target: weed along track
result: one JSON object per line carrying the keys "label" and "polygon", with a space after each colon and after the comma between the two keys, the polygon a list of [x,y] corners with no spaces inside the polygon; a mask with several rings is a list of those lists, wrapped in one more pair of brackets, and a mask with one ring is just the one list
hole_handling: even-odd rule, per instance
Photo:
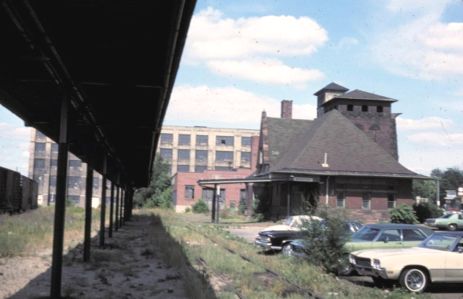
{"label": "weed along track", "polygon": [[[207,229],[202,230],[192,225],[186,225],[187,228],[195,233],[200,235],[209,241],[213,246],[218,247],[230,254],[238,257],[244,263],[248,263],[247,267],[262,269],[261,271],[257,271],[252,274],[255,280],[263,282],[263,285],[280,285],[281,293],[282,297],[287,297],[291,295],[299,295],[305,298],[311,298],[322,299],[322,297],[316,294],[311,290],[300,286],[290,281],[285,277],[277,272],[265,266],[264,261],[251,259],[251,257],[240,253],[242,248],[233,248],[229,245],[237,245],[233,242],[230,242],[230,240],[238,242],[235,237],[220,228],[210,228],[210,226],[203,226]],[[208,268],[207,262],[203,259],[198,259],[199,263],[201,263],[201,267]],[[235,291],[236,296],[240,298],[248,298],[239,291]],[[214,230],[221,230],[223,234],[214,233]],[[223,238],[222,234],[226,235],[225,241]],[[210,271],[215,271],[212,269],[207,269]]]}
{"label": "weed along track", "polygon": [[[191,272],[195,275],[185,275],[186,288],[190,290],[189,294],[195,294],[194,298],[263,298],[267,299],[288,298],[327,298],[359,299],[368,298],[401,299],[409,299],[410,295],[399,290],[383,290],[354,284],[326,273],[324,270],[305,261],[288,258],[280,255],[266,255],[259,253],[255,246],[242,238],[234,235],[228,231],[221,225],[207,223],[208,219],[204,215],[186,214],[178,214],[167,211],[156,210],[155,212],[159,217],[167,235],[172,242],[165,244],[166,257],[184,268],[184,273]],[[425,295],[412,295],[416,299],[429,297]]]}

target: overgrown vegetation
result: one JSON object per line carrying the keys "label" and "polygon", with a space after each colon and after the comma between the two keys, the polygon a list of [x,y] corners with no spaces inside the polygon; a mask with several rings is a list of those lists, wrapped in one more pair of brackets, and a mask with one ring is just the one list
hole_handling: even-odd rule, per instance
{"label": "overgrown vegetation", "polygon": [[[314,296],[325,298],[410,298],[410,294],[397,290],[385,291],[378,289],[356,285],[328,274],[319,266],[279,255],[261,255],[254,246],[243,239],[235,236],[226,231],[223,226],[204,223],[206,215],[199,219],[197,214],[176,214],[170,211],[162,210],[156,210],[156,214],[161,217],[162,223],[175,242],[167,243],[165,252],[168,256],[173,255],[168,260],[175,265],[183,268],[183,273],[191,271],[190,267],[202,274],[204,279],[191,279],[191,283],[187,281],[187,289],[191,290],[190,294],[195,298],[308,298]],[[208,287],[203,284],[202,280],[208,280],[213,287],[215,294],[207,293]],[[412,295],[416,298],[427,298],[427,295]]]}
{"label": "overgrown vegetation", "polygon": [[[52,243],[53,226],[54,216],[54,206],[49,207],[40,207],[22,214],[10,216],[8,215],[0,215],[0,257],[11,256],[16,256],[33,253],[43,249],[50,248]],[[84,221],[84,209],[75,206],[66,208],[65,223],[65,238],[67,246],[74,246],[83,239]],[[94,210],[92,223],[95,231],[99,223],[97,220],[100,214]]]}
{"label": "overgrown vegetation", "polygon": [[411,206],[405,205],[399,205],[399,206],[390,210],[390,214],[391,222],[393,223],[397,223],[414,224],[418,223],[418,219],[417,218],[414,210]]}
{"label": "overgrown vegetation", "polygon": [[318,221],[312,221],[306,224],[306,229],[304,239],[305,246],[307,253],[307,259],[311,264],[319,266],[329,273],[336,273],[345,267],[347,262],[347,253],[344,247],[349,238],[349,236],[345,229],[346,217],[339,211],[332,210],[330,214],[326,211],[322,211],[320,216],[326,220],[322,222]]}
{"label": "overgrown vegetation", "polygon": [[208,205],[207,204],[204,200],[200,199],[192,206],[192,211],[195,213],[208,213],[209,211]]}
{"label": "overgrown vegetation", "polygon": [[162,208],[172,208],[172,194],[171,179],[169,173],[169,164],[168,164],[160,158],[156,158],[154,162],[153,168],[152,179],[148,187],[139,189],[135,191],[134,198],[134,205],[137,207],[153,208],[157,207]]}
{"label": "overgrown vegetation", "polygon": [[437,205],[431,202],[425,202],[423,203],[415,204],[414,203],[413,208],[416,214],[416,216],[419,222],[422,223],[428,218],[435,218],[439,217],[443,215],[443,211],[437,207]]}

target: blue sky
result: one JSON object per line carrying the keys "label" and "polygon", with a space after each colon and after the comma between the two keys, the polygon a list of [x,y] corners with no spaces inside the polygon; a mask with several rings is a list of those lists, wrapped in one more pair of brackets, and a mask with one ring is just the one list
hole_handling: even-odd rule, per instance
{"label": "blue sky", "polygon": [[[272,116],[279,116],[280,100],[285,99],[294,100],[293,117],[314,119],[316,110],[314,93],[332,81],[351,89],[359,89],[399,100],[393,106],[393,112],[403,114],[397,119],[400,162],[407,167],[422,174],[428,174],[434,168],[463,167],[463,0],[364,0],[308,1],[297,0],[239,1],[199,0],[197,5],[165,122],[171,125],[204,125],[214,127],[258,128],[262,109]],[[0,165],[21,170],[27,167],[28,132],[22,127],[22,123],[0,108]]]}

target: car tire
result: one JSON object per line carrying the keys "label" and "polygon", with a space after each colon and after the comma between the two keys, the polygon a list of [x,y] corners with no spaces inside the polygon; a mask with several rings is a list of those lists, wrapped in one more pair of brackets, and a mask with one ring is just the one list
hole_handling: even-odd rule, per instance
{"label": "car tire", "polygon": [[282,252],[283,256],[285,256],[289,257],[293,256],[293,250],[290,244],[288,243],[286,244],[282,247]]}
{"label": "car tire", "polygon": [[457,225],[455,224],[449,224],[448,226],[448,230],[453,231],[455,231],[457,229]]}
{"label": "car tire", "polygon": [[429,285],[429,278],[426,270],[420,268],[414,267],[410,267],[402,271],[399,281],[401,286],[405,288],[410,292],[419,293],[423,292]]}

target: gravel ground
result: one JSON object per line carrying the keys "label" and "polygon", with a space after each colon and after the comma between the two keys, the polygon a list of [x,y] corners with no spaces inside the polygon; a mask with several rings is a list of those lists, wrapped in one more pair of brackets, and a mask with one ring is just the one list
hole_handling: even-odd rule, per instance
{"label": "gravel ground", "polygon": [[[156,230],[163,229],[151,222],[152,218],[148,216],[135,216],[133,221],[127,223],[118,231],[113,233],[113,238],[107,239],[107,245],[105,249],[100,249],[92,246],[92,257],[90,263],[82,263],[82,246],[78,246],[66,254],[63,263],[63,272],[62,295],[68,298],[188,298],[185,292],[182,278],[178,271],[164,262],[157,246]],[[35,256],[0,259],[0,298],[13,298],[17,299],[32,298],[43,298],[49,295],[50,289],[50,251]]]}

